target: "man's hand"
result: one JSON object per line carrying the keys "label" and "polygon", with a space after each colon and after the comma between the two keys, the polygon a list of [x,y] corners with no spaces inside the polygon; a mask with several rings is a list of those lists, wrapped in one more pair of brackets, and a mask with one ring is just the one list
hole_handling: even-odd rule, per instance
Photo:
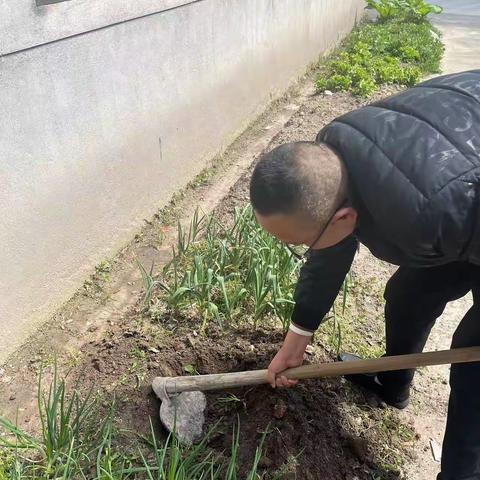
{"label": "man's hand", "polygon": [[286,337],[283,345],[270,364],[268,368],[268,380],[272,387],[290,387],[295,385],[299,382],[296,380],[288,379],[284,376],[277,377],[277,374],[289,368],[299,366],[303,363],[305,349],[310,342],[311,337],[301,336],[289,330]]}

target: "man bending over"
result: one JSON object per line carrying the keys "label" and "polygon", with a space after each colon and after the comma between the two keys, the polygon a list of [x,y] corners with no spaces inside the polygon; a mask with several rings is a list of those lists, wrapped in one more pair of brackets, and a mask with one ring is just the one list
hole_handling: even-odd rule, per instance
{"label": "man bending over", "polygon": [[[335,120],[320,131],[315,142],[299,142],[282,145],[263,156],[255,168],[250,185],[251,203],[261,226],[284,243],[296,245],[303,244],[309,247],[295,294],[296,303],[289,331],[283,345],[268,367],[271,386],[291,386],[297,383],[278,374],[287,368],[300,365],[311,336],[331,307],[350,267],[359,242],[365,244],[376,257],[399,266],[385,288],[386,355],[397,355],[422,352],[432,326],[448,303],[472,291],[474,304],[461,321],[452,339],[452,348],[480,346],[480,70],[435,78],[397,95],[349,113]],[[439,480],[480,480],[480,363],[452,365],[450,379],[451,393]],[[349,379],[376,393],[387,403],[398,408],[407,407],[414,370],[405,370],[374,375],[355,375]]]}

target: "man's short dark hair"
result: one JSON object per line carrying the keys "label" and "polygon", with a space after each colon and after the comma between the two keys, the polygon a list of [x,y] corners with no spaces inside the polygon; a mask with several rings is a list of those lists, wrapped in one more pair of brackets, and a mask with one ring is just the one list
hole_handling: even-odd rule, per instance
{"label": "man's short dark hair", "polygon": [[264,216],[275,214],[290,214],[299,213],[309,218],[321,221],[330,215],[346,195],[346,174],[342,163],[336,153],[324,144],[306,141],[282,144],[264,155],[257,164],[252,175],[250,185],[250,200],[255,211]]}

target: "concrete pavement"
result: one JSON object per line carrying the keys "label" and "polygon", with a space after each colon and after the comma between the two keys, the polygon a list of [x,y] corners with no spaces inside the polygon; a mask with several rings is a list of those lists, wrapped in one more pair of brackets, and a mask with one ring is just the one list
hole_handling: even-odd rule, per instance
{"label": "concrete pavement", "polygon": [[432,0],[432,3],[438,4],[444,8],[444,12],[440,15],[432,15],[431,19],[434,24],[443,34],[443,39],[446,49],[442,65],[442,70],[444,74],[474,69],[480,69],[480,0]]}

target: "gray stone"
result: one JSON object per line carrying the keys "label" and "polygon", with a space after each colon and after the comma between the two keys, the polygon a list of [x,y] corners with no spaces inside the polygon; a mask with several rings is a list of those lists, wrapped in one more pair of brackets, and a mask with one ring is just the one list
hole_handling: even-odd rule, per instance
{"label": "gray stone", "polygon": [[201,438],[205,419],[204,414],[206,406],[206,397],[202,392],[198,391],[192,392],[184,392],[171,397],[170,399],[163,398],[160,410],[160,418],[162,423],[170,432],[174,432],[180,442],[187,445],[193,444]]}

